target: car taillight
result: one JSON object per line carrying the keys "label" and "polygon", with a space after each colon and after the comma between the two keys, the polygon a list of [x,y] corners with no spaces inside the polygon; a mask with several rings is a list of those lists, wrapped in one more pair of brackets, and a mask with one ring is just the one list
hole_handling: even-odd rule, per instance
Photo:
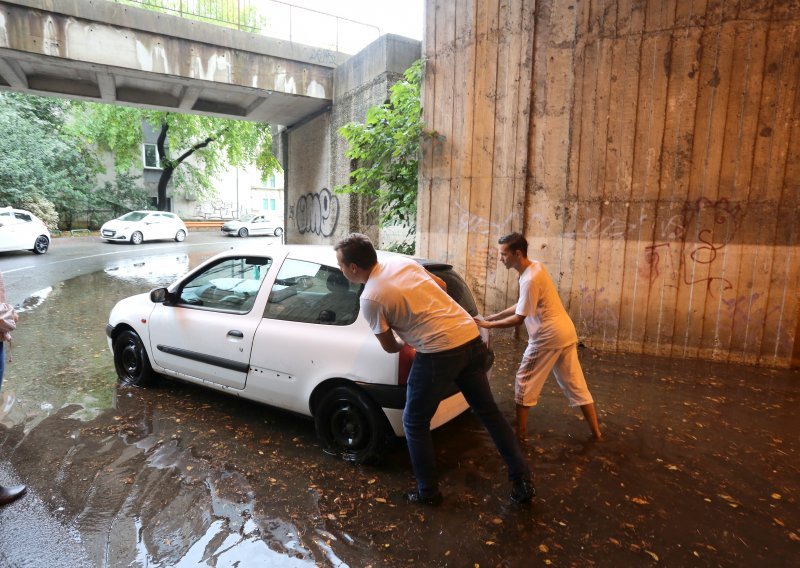
{"label": "car taillight", "polygon": [[416,352],[415,348],[406,343],[403,346],[399,352],[398,377],[398,385],[406,385],[408,377]]}

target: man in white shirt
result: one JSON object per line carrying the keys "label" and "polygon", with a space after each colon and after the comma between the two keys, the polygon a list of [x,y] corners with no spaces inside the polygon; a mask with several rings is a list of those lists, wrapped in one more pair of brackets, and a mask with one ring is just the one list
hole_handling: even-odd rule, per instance
{"label": "man in white shirt", "polygon": [[417,350],[407,381],[403,423],[413,470],[417,481],[417,489],[405,495],[406,502],[438,506],[443,498],[439,488],[430,424],[442,398],[455,383],[487,430],[508,467],[509,478],[512,483],[511,499],[518,503],[529,502],[535,494],[530,471],[511,427],[495,403],[486,374],[488,350],[472,317],[447,294],[445,283],[408,257],[395,256],[379,262],[373,245],[366,235],[354,233],[334,245],[339,266],[348,281],[364,285],[360,298],[361,314],[369,324],[385,352],[396,353],[407,343]]}
{"label": "man in white shirt", "polygon": [[542,263],[527,258],[528,243],[520,233],[512,233],[499,238],[499,257],[507,269],[517,269],[519,275],[519,299],[517,303],[498,313],[487,316],[484,320],[475,320],[483,328],[502,328],[515,327],[524,321],[529,337],[529,341],[515,380],[516,431],[519,442],[524,444],[529,407],[536,405],[544,383],[552,370],[571,407],[580,408],[595,439],[601,439],[601,434],[592,397],[588,389],[577,355],[577,334],[573,323],[563,306],[554,284]]}

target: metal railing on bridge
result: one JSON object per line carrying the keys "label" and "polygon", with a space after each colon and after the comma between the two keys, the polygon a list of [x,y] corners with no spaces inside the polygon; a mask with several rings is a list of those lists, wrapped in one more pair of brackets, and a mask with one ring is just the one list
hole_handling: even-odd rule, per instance
{"label": "metal railing on bridge", "polygon": [[111,0],[117,3],[133,6],[190,19],[227,27],[347,54],[354,54],[379,37],[380,29],[376,26],[275,0]]}

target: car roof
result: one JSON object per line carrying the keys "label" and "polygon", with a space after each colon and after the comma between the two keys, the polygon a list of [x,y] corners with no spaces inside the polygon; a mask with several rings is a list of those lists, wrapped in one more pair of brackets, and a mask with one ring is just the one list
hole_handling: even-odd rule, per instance
{"label": "car roof", "polygon": [[[294,258],[333,266],[337,265],[336,253],[331,245],[303,245],[299,244],[281,245],[259,245],[252,243],[223,252],[218,256],[226,256],[230,255],[237,256],[243,255],[285,257]],[[408,256],[387,251],[377,250],[378,261],[395,257]],[[419,258],[413,259],[427,267],[431,266],[435,268],[451,266]]]}

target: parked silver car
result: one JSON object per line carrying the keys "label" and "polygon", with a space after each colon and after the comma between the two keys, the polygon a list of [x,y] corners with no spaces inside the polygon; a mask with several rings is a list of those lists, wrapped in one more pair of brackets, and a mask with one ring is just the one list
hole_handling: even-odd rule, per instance
{"label": "parked silver car", "polygon": [[283,233],[283,229],[279,224],[262,214],[249,214],[243,216],[236,220],[229,221],[223,224],[221,229],[224,235],[236,236],[244,238],[253,235],[266,235],[280,237]]}

